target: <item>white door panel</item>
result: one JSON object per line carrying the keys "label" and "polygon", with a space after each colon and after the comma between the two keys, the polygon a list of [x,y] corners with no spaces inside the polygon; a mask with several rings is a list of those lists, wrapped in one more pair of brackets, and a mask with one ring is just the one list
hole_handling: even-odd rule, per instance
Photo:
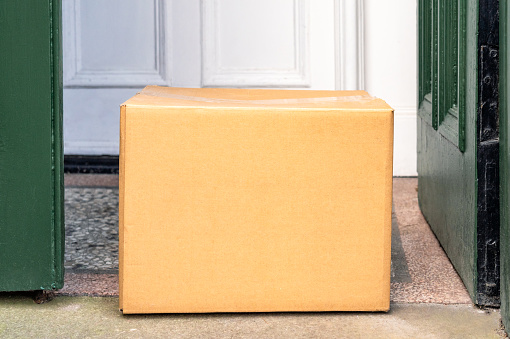
{"label": "white door panel", "polygon": [[128,6],[124,0],[111,0],[107,1],[97,0],[78,1],[80,8],[76,19],[79,29],[76,37],[81,40],[80,46],[81,68],[86,71],[111,72],[136,71],[147,72],[155,69],[156,53],[157,36],[153,30],[139,29],[147,25],[154,27],[157,1],[129,1]]}
{"label": "white door panel", "polygon": [[216,43],[218,63],[219,68],[242,69],[290,69],[295,68],[296,45],[295,40],[305,40],[299,33],[303,26],[306,26],[306,13],[303,2],[291,1],[255,0],[248,1],[226,0],[203,1],[204,31],[204,43],[212,42]]}
{"label": "white door panel", "polygon": [[168,12],[162,0],[64,0],[63,4],[64,82],[64,87],[142,87],[150,83],[155,84],[168,85],[170,78],[169,70],[170,50],[166,22]]}
{"label": "white door panel", "polygon": [[276,1],[268,0],[202,0],[202,25],[203,85],[211,87],[310,87],[309,32],[309,10],[307,1],[297,0]]}

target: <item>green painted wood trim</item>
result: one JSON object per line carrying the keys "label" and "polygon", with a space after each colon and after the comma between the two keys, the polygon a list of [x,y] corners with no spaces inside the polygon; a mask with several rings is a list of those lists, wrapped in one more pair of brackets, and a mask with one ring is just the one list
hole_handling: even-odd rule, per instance
{"label": "green painted wood trim", "polygon": [[431,14],[432,20],[431,22],[432,26],[432,41],[431,45],[432,51],[432,60],[431,77],[432,75],[431,88],[432,110],[429,115],[432,117],[431,126],[437,130],[439,124],[438,121],[439,97],[438,93],[439,83],[439,68],[440,64],[439,55],[439,17],[438,12],[439,0],[432,0]]}
{"label": "green painted wood trim", "polygon": [[510,204],[510,141],[509,137],[510,129],[510,107],[509,103],[510,93],[510,69],[509,65],[510,59],[509,52],[510,54],[509,9],[508,1],[500,1],[500,91],[500,175],[500,209],[501,213],[500,234],[500,257],[501,277],[500,281],[501,295],[501,312],[502,320],[507,332],[510,333]]}
{"label": "green painted wood trim", "polygon": [[432,27],[431,20],[432,11],[431,10],[431,0],[420,0],[418,4],[419,8],[419,12],[422,16],[418,24],[418,45],[423,47],[418,49],[418,70],[419,76],[418,91],[418,103],[421,103],[425,99],[425,95],[431,93],[431,80],[432,74],[431,70],[432,50],[431,45],[432,31],[428,28]]}
{"label": "green painted wood trim", "polygon": [[52,136],[52,160],[53,168],[52,177],[54,193],[53,199],[54,212],[53,210],[54,249],[54,261],[55,265],[54,270],[55,282],[51,285],[52,289],[63,289],[64,280],[65,221],[64,200],[64,171],[63,128],[63,60],[62,37],[62,0],[50,0],[51,16],[51,37],[50,42],[52,54],[50,59],[52,64]]}
{"label": "green painted wood trim", "polygon": [[466,38],[465,34],[466,16],[466,1],[459,1],[443,0],[442,5],[448,13],[441,22],[442,28],[439,35],[441,43],[440,60],[440,84],[438,90],[439,103],[438,104],[438,131],[462,151],[465,151],[465,92]]}
{"label": "green painted wood trim", "polygon": [[458,66],[457,101],[458,112],[457,115],[458,122],[457,127],[457,139],[458,143],[457,145],[462,152],[464,152],[466,148],[466,109],[467,111],[466,98],[467,90],[466,85],[469,71],[468,69],[470,66],[468,62],[468,38],[471,39],[473,38],[468,36],[467,21],[469,16],[467,8],[468,4],[465,0],[461,0],[459,6],[458,18],[459,22],[458,23],[460,28],[458,45],[459,53]]}
{"label": "green painted wood trim", "polygon": [[418,55],[418,98],[419,116],[461,150],[465,151],[465,78],[466,50],[466,14],[467,6],[465,1],[439,0],[420,0],[418,4],[419,17],[418,24],[418,42],[420,47]]}
{"label": "green painted wood trim", "polygon": [[432,113],[432,83],[434,74],[432,72],[432,62],[437,59],[433,57],[435,49],[432,48],[433,38],[435,35],[432,30],[433,29],[432,20],[433,22],[432,0],[420,0],[418,4],[418,16],[421,20],[418,20],[418,46],[421,46],[418,50],[418,113],[421,118],[435,128],[437,128],[437,122]]}
{"label": "green painted wood trim", "polygon": [[63,265],[64,227],[63,204],[62,137],[62,61],[61,38],[61,0],[18,0],[0,2],[0,73],[2,77],[0,84],[0,273],[0,291],[13,291],[62,288],[63,284]]}

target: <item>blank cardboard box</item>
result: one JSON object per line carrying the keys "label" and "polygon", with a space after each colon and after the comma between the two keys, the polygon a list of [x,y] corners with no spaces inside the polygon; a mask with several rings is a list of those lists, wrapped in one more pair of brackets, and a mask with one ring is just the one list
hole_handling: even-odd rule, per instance
{"label": "blank cardboard box", "polygon": [[169,88],[150,86],[121,106],[120,186],[120,308],[126,313],[268,312],[277,311],[385,311],[389,309],[390,287],[393,111],[385,102],[362,91],[314,91]]}

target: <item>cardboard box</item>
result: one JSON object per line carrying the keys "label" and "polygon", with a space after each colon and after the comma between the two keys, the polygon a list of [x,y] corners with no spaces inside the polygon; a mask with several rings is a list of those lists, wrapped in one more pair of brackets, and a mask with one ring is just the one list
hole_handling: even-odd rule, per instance
{"label": "cardboard box", "polygon": [[313,91],[218,89],[190,89],[149,86],[121,106],[120,191],[120,306],[124,313],[251,312],[291,311],[385,311],[389,309],[390,293],[390,260],[392,184],[393,111],[384,101],[371,97],[364,91]]}

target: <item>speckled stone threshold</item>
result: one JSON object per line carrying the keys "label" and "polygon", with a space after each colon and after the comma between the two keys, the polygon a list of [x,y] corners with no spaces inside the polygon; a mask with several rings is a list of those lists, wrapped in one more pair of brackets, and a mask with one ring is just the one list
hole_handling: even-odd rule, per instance
{"label": "speckled stone threshold", "polygon": [[[65,174],[65,212],[66,216],[65,287],[56,294],[70,295],[118,296],[118,176],[97,174]],[[463,284],[419,210],[417,199],[417,178],[395,178],[393,183],[394,205],[392,236],[392,268],[391,301],[395,303],[430,303],[453,304],[471,304],[470,298]]]}

